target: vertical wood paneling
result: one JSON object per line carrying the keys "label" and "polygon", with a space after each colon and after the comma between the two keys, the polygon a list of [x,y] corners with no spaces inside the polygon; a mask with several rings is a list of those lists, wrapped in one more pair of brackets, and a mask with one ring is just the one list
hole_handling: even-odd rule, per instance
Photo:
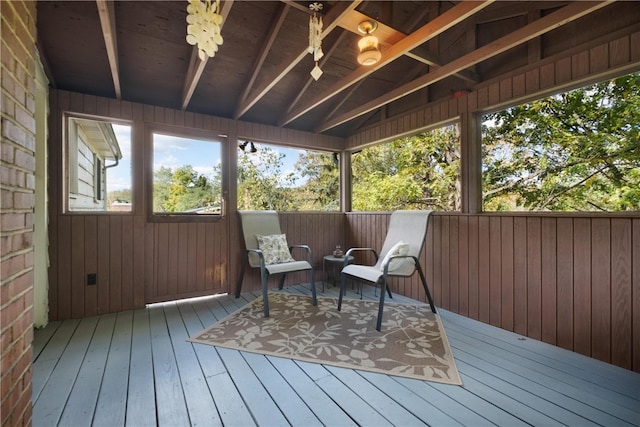
{"label": "vertical wood paneling", "polygon": [[[597,218],[592,220],[592,225],[591,229],[592,233],[592,279],[591,283],[592,295],[592,337],[599,337],[609,336],[611,331],[611,249],[610,220]],[[592,342],[592,347],[591,354],[598,359],[608,362],[610,361],[610,340],[594,340]]]}
{"label": "vertical wood paneling", "polygon": [[98,314],[109,313],[111,305],[110,300],[110,277],[109,258],[111,253],[110,230],[110,218],[104,214],[97,217],[97,235],[98,247],[97,270]]}
{"label": "vertical wood paneling", "polygon": [[566,349],[573,349],[573,327],[574,293],[573,289],[574,283],[574,253],[573,220],[570,218],[557,218],[557,307],[556,311],[557,315],[557,345]]}
{"label": "vertical wood paneling", "polygon": [[122,250],[123,241],[122,230],[122,216],[109,217],[110,227],[109,233],[110,251],[108,260],[109,264],[109,274],[110,278],[109,282],[110,292],[109,298],[110,304],[110,311],[114,312],[122,310],[123,293],[122,278],[123,255]]}
{"label": "vertical wood paneling", "polygon": [[442,224],[443,218],[439,216],[434,216],[432,220],[434,240],[433,273],[432,290],[434,301],[439,305],[444,307],[444,304],[441,291],[443,282],[442,275],[442,248],[441,246],[443,238],[442,234],[443,232],[443,228]]}
{"label": "vertical wood paneling", "polygon": [[528,302],[527,279],[527,222],[525,217],[516,217],[514,220],[514,328],[514,332],[527,336],[527,318]]}
{"label": "vertical wood paneling", "polygon": [[134,293],[133,289],[134,285],[133,279],[134,263],[133,216],[121,216],[121,258],[120,273],[121,293],[122,297],[120,306],[120,310],[132,310],[135,306],[133,305]]}
{"label": "vertical wood paneling", "polygon": [[479,319],[479,258],[479,216],[472,216],[469,220],[469,264],[468,268],[469,274],[469,316],[474,319]]}
{"label": "vertical wood paneling", "polygon": [[449,285],[450,293],[449,297],[450,303],[450,308],[452,311],[459,312],[459,298],[460,291],[459,268],[459,224],[457,215],[450,218],[449,231],[450,252],[449,261]]}
{"label": "vertical wood paneling", "polygon": [[459,243],[458,260],[458,265],[457,269],[459,273],[459,313],[468,316],[469,314],[469,252],[469,216],[461,216],[459,219],[459,226],[457,239]]}
{"label": "vertical wood paneling", "polygon": [[479,314],[479,320],[486,323],[490,323],[490,249],[490,222],[488,217],[479,217],[479,270],[478,304]]}
{"label": "vertical wood paneling", "polygon": [[450,234],[450,217],[441,217],[441,224],[442,230],[441,234],[442,238],[441,245],[441,269],[442,271],[441,276],[442,286],[440,287],[441,305],[447,309],[451,309],[450,294],[451,289],[450,274],[450,249],[451,243],[449,238]]}
{"label": "vertical wood paneling", "polygon": [[57,299],[58,314],[60,318],[71,318],[72,314],[72,296],[71,277],[72,273],[71,256],[72,258],[71,249],[71,217],[60,217],[58,223],[58,275],[57,280],[60,285],[58,288]]}
{"label": "vertical wood paneling", "polygon": [[632,232],[630,219],[611,219],[611,254],[612,258],[611,295],[611,363],[628,369],[632,369],[632,353],[631,342],[628,338],[632,336],[632,255],[631,238]]}
{"label": "vertical wood paneling", "polygon": [[501,326],[501,301],[502,297],[501,258],[501,243],[502,233],[500,224],[501,218],[496,216],[489,218],[489,301],[489,323],[495,326]]}
{"label": "vertical wood paneling", "polygon": [[575,218],[574,223],[574,308],[573,314],[574,320],[574,350],[580,353],[587,355],[591,353],[591,267],[592,263],[591,254],[591,220],[584,218]]}
{"label": "vertical wood paneling", "polygon": [[508,330],[512,331],[514,322],[513,316],[514,306],[514,271],[513,256],[514,252],[513,239],[513,217],[503,217],[501,220],[500,240],[501,250],[500,256],[501,264],[501,288],[500,303],[501,327]]}
{"label": "vertical wood paneling", "polygon": [[552,344],[556,344],[557,339],[556,332],[556,327],[557,321],[556,317],[557,297],[557,238],[556,234],[557,226],[555,218],[542,218],[541,223],[541,309],[541,337],[542,341]]}
{"label": "vertical wood paneling", "polygon": [[[145,255],[146,253],[146,234],[145,230],[146,226],[144,217],[135,215],[134,220],[133,233],[132,237],[134,242],[133,263],[133,275],[132,279],[133,305],[135,307],[142,307],[145,302],[145,288],[146,266],[147,264]],[[153,237],[151,232],[149,238]]]}
{"label": "vertical wood paneling", "polygon": [[[640,282],[638,270],[640,263],[640,219],[540,216],[471,215],[438,213],[432,216],[425,244],[424,265],[432,292],[437,295],[436,302],[443,309],[448,301],[441,296],[449,294],[448,305],[453,306],[457,291],[458,313],[484,318],[486,323],[495,323],[498,315],[502,327],[530,337],[543,340],[597,358],[638,371],[637,362],[640,349],[637,324],[640,307]],[[357,245],[369,245],[385,234],[388,214],[347,214],[347,231]],[[398,287],[412,296],[421,285],[418,280],[405,280]],[[449,248],[448,261],[443,256],[444,248]],[[468,300],[468,308],[463,305],[464,294]],[[601,313],[607,313],[601,320],[595,320]],[[462,279],[467,271],[468,282]],[[455,269],[459,272],[457,276],[451,274]],[[450,240],[459,239],[455,246]],[[494,289],[496,280],[501,285]]]}
{"label": "vertical wood paneling", "polygon": [[535,217],[527,219],[527,335],[536,339],[541,339],[541,307],[542,303],[541,298],[541,231],[540,218]]}
{"label": "vertical wood paneling", "polygon": [[84,244],[85,239],[84,226],[84,216],[75,216],[71,218],[71,249],[70,253],[71,259],[71,313],[72,317],[79,318],[85,316],[85,279]]}
{"label": "vertical wood paneling", "polygon": [[[85,238],[84,247],[84,267],[83,271],[84,275],[97,272],[97,266],[98,242],[96,238],[97,234],[97,216],[86,216],[84,224],[85,228],[84,233]],[[85,303],[84,301],[85,312],[84,316],[94,316],[98,314],[98,291],[97,286],[86,286],[85,291]]]}
{"label": "vertical wood paneling", "polygon": [[[632,220],[632,263],[633,269],[631,273],[632,279],[632,332],[632,367],[635,372],[640,372],[640,327],[636,327],[640,324],[640,218],[636,218]],[[638,56],[640,59],[640,38],[639,36],[637,42],[638,52]]]}

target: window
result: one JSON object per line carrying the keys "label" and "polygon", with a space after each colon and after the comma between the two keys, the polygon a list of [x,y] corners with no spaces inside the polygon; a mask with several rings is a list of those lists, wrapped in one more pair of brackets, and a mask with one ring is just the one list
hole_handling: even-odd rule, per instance
{"label": "window", "polygon": [[483,209],[489,211],[640,211],[640,147],[637,139],[640,134],[640,74],[633,74],[503,110],[483,117]]}
{"label": "window", "polygon": [[222,176],[221,145],[220,141],[198,139],[161,133],[153,133],[153,182],[152,195],[153,214],[158,215],[221,215],[223,206],[222,193]]}
{"label": "window", "polygon": [[68,115],[66,119],[67,134],[65,175],[66,179],[66,210],[70,212],[81,212],[100,211],[109,212],[122,211],[126,212],[131,211],[132,204],[131,193],[131,145],[130,141],[131,127],[105,119],[95,119]]}
{"label": "window", "polygon": [[352,154],[352,205],[354,211],[390,211],[400,209],[432,209],[446,211],[460,211],[460,147],[459,126],[454,124],[437,129],[364,149]]}
{"label": "window", "polygon": [[339,174],[338,155],[333,153],[290,148],[247,141],[241,141],[239,145],[238,166],[238,209],[293,211],[336,211],[340,210],[339,199]]}

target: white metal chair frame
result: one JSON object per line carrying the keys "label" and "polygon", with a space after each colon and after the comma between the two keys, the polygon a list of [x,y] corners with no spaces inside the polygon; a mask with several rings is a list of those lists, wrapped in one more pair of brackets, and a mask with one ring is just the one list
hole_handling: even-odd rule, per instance
{"label": "white metal chair frame", "polygon": [[282,234],[277,211],[270,210],[268,211],[238,211],[240,218],[247,253],[242,264],[235,295],[238,299],[240,295],[244,276],[247,265],[253,268],[259,268],[261,277],[261,288],[264,305],[264,316],[269,317],[268,289],[267,282],[270,275],[280,274],[279,289],[283,289],[285,278],[287,273],[310,270],[313,305],[317,305],[317,301],[312,251],[308,245],[288,245],[289,252],[293,255],[293,249],[302,249],[306,251],[306,260],[300,260],[275,264],[266,264],[263,252],[259,249],[256,234],[271,235]]}
{"label": "white metal chair frame", "polygon": [[[419,260],[425,240],[429,218],[432,211],[394,211],[391,216],[389,229],[379,257],[375,250],[371,248],[350,248],[345,255],[347,257],[359,251],[372,252],[377,262],[372,266],[367,266],[355,264],[344,265],[341,276],[341,285],[338,303],[338,310],[341,310],[343,298],[346,290],[346,277],[381,285],[381,289],[376,328],[380,332],[385,298],[387,292],[392,299],[392,295],[388,287],[388,277],[410,277],[418,270],[420,278],[432,312],[436,313],[434,302],[429,290],[425,276]],[[409,253],[405,255],[394,255],[389,257],[383,265],[386,255],[399,240],[409,244]],[[404,260],[409,259],[413,260],[413,265],[408,265],[395,271],[389,272],[389,266],[393,260]]]}

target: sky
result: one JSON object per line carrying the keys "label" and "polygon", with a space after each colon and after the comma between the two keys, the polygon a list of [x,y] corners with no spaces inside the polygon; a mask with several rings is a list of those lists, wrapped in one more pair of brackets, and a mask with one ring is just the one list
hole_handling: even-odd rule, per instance
{"label": "sky", "polygon": [[[199,173],[211,177],[215,166],[221,163],[220,146],[203,140],[191,139],[160,134],[156,134],[154,138],[154,172],[163,166],[173,169],[182,165],[190,165]],[[117,167],[107,169],[107,188],[109,192],[131,188],[131,145],[130,126],[113,124],[113,128],[123,155]],[[301,150],[278,146],[255,143],[257,148],[268,147],[275,151],[285,154],[283,173],[294,171],[294,165]],[[259,161],[259,157],[248,153],[242,153],[239,149],[238,155],[250,156],[251,160]]]}

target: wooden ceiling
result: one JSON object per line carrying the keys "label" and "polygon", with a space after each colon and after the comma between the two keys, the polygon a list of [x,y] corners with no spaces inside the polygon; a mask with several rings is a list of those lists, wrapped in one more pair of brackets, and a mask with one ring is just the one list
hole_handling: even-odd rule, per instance
{"label": "wooden ceiling", "polygon": [[[324,74],[315,82],[309,74],[314,65],[312,56],[307,53],[308,39],[309,1],[221,1],[224,43],[213,58],[201,62],[195,48],[186,42],[186,1],[38,1],[38,44],[42,61],[52,86],[60,89],[254,122],[346,137],[365,126],[436,100],[473,89],[491,79],[554,55],[563,54],[600,38],[614,30],[639,25],[640,2],[586,1],[582,2],[534,1],[323,1],[323,57],[319,63]],[[368,68],[357,63],[358,23],[365,19],[374,19],[380,24],[375,33],[381,41],[382,60]]]}

